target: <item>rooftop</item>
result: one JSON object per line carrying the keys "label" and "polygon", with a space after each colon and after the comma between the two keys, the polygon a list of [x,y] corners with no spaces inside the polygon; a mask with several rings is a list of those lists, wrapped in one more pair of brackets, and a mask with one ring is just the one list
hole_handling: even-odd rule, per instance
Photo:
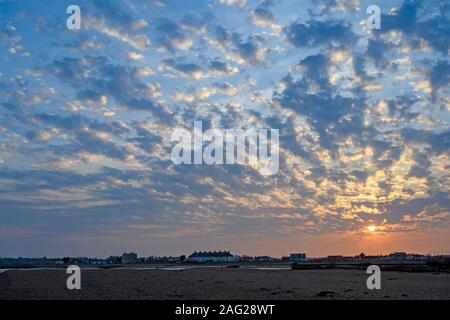
{"label": "rooftop", "polygon": [[233,257],[233,255],[228,251],[204,251],[206,252],[198,251],[200,252],[195,251],[194,253],[189,256],[192,257],[202,257],[206,256],[211,257]]}

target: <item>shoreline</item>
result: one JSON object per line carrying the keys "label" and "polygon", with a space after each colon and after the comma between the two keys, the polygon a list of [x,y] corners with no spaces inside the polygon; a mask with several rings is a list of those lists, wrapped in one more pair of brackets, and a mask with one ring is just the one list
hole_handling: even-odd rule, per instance
{"label": "shoreline", "polygon": [[[181,270],[197,268],[217,268],[264,269],[273,270],[277,269],[290,270],[323,270],[338,269],[343,270],[347,269],[358,270],[365,270],[370,265],[378,265],[382,271],[392,271],[418,273],[431,273],[435,272],[450,273],[450,267],[448,263],[431,265],[423,262],[397,261],[360,261],[356,262],[312,262],[290,263],[277,262],[273,263],[187,263],[147,264],[121,264],[101,265],[81,264],[77,266],[85,270],[91,269],[94,270],[126,269],[139,270],[151,270],[168,269]],[[21,265],[0,265],[0,273],[10,270],[58,270],[65,269],[71,264],[65,264],[33,265],[23,264]]]}

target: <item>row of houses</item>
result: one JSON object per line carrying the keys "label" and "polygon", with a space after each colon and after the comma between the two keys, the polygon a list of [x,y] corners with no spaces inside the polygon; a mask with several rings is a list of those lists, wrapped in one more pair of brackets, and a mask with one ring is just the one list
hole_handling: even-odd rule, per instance
{"label": "row of houses", "polygon": [[185,256],[184,255],[175,257],[171,256],[158,256],[142,257],[138,257],[137,253],[131,252],[129,253],[124,253],[121,258],[121,263],[124,264],[136,264],[165,263],[179,263],[184,261],[185,260]]}
{"label": "row of houses", "polygon": [[[169,256],[157,257],[153,256],[144,258],[139,256],[133,252],[126,252],[119,256],[112,256],[106,259],[92,258],[82,257],[49,259],[45,258],[0,258],[0,265],[4,266],[13,265],[46,265],[69,264],[92,265],[132,264],[170,263],[173,264],[185,262],[196,263],[224,263],[235,262],[264,263],[280,261],[281,260],[268,256],[239,256],[231,254],[230,251],[196,251],[187,257],[183,255],[175,257]],[[429,260],[431,256],[401,252],[395,252],[388,255],[366,255],[362,253],[356,256],[331,255],[324,258],[307,258],[306,253],[292,253],[288,256],[282,257],[281,261],[286,262],[299,263],[308,261],[315,262],[344,262],[367,261],[410,261],[425,262]],[[442,260],[449,259],[448,256],[440,256]]]}
{"label": "row of houses", "polygon": [[[239,262],[274,262],[280,260],[269,256],[239,256],[231,254],[230,251],[196,251],[186,258],[186,256],[172,257],[171,256],[157,257],[139,258],[137,254],[133,252],[125,253],[120,257],[111,257],[105,260],[97,259],[79,258],[75,258],[70,262],[78,262],[84,264],[109,264],[113,263],[132,264],[159,263],[178,263],[182,262],[203,263],[216,263]],[[362,253],[356,256],[331,255],[325,258],[308,259],[306,253],[292,253],[288,256],[282,257],[281,261],[288,262],[324,261],[331,262],[341,262],[364,261],[373,260],[396,261],[426,261],[429,257],[424,255],[401,252],[395,252],[388,255],[366,255]]]}
{"label": "row of houses", "polygon": [[[189,256],[188,261],[197,263],[220,262],[234,262],[238,261],[243,262],[268,262],[277,261],[278,259],[268,256],[257,256],[253,257],[245,256],[234,256],[228,251],[207,251],[203,252],[195,252]],[[281,260],[287,260],[291,262],[303,262],[307,261],[306,253],[291,253],[289,257],[285,257]]]}
{"label": "row of houses", "polygon": [[200,252],[202,251],[198,252],[195,252],[189,256],[188,261],[189,259],[189,262],[199,263],[218,262],[232,262],[236,261],[236,257],[235,257],[228,251],[208,251]]}
{"label": "row of houses", "polygon": [[363,253],[355,256],[331,255],[325,258],[313,259],[316,261],[339,262],[366,261],[374,260],[385,261],[422,261],[422,262],[426,261],[429,257],[425,255],[408,253],[404,252],[395,252],[388,255],[367,255]]}
{"label": "row of houses", "polygon": [[[229,251],[201,251],[197,252],[197,250],[188,257],[187,261],[195,263],[221,262],[232,262],[237,260]],[[137,254],[133,252],[127,253],[122,254],[121,263],[126,264],[149,263],[167,263],[165,262],[173,263],[182,262],[186,260],[186,256],[174,257],[160,257],[138,258]]]}
{"label": "row of houses", "polygon": [[[268,262],[277,261],[278,259],[268,256],[258,256],[254,257],[246,256],[236,256],[227,251],[196,251],[187,258],[183,256],[174,258],[175,257],[167,257],[155,259],[147,258],[148,259],[138,258],[137,254],[132,252],[123,254],[121,259],[123,264],[145,263],[158,262],[168,262],[175,263],[179,262],[206,263],[212,263],[243,262]],[[306,253],[292,253],[287,258],[288,261],[295,262],[302,262],[307,261]],[[287,260],[284,257],[283,260]]]}

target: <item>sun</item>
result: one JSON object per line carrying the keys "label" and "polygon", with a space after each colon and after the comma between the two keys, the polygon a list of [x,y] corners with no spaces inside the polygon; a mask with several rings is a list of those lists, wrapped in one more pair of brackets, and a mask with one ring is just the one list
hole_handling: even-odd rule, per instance
{"label": "sun", "polygon": [[373,225],[371,225],[367,227],[367,230],[370,232],[375,232],[377,229],[377,227]]}

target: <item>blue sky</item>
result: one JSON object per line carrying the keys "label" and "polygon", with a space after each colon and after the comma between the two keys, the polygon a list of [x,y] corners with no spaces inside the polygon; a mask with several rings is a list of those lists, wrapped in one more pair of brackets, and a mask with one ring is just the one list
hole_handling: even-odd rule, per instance
{"label": "blue sky", "polygon": [[[222,0],[196,1],[49,1],[45,2],[0,0],[0,256],[79,255],[106,256],[133,249],[142,255],[183,254],[194,250],[225,249],[241,254],[271,254],[276,256],[293,251],[305,251],[312,255],[367,252],[382,253],[397,249],[423,252],[450,251],[449,150],[450,3],[443,1],[364,1],[354,0],[268,1]],[[195,120],[202,120],[208,128],[272,128],[280,130],[280,172],[275,176],[262,176],[254,167],[233,165],[175,165],[170,161],[171,134],[176,127],[191,130]],[[66,8],[73,3],[81,7],[81,30],[66,29]],[[373,3],[381,7],[381,30],[368,30],[366,8]]]}

